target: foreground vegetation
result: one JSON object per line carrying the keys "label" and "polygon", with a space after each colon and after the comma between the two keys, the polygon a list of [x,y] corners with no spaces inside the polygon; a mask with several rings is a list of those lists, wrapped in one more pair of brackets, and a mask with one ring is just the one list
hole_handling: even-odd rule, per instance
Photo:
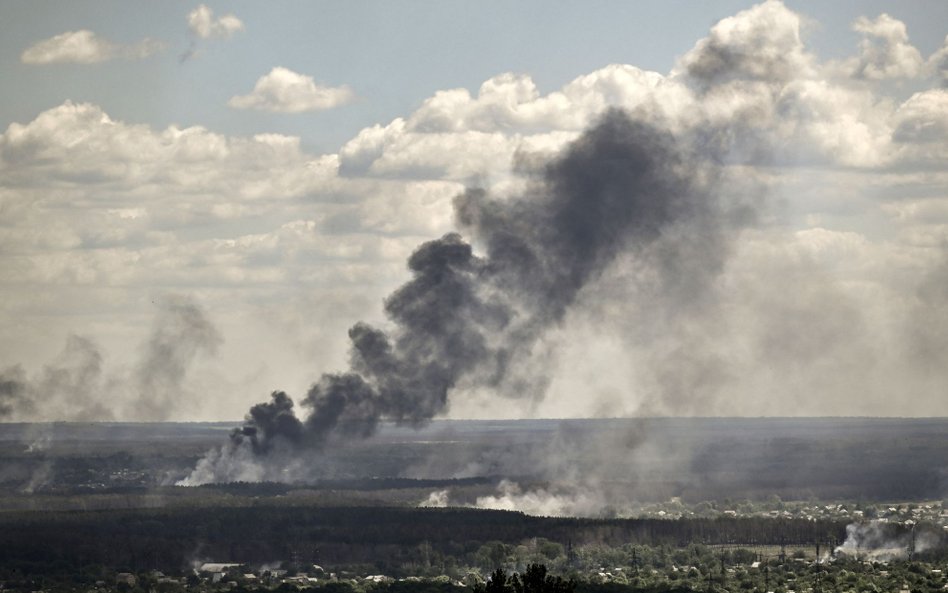
{"label": "foreground vegetation", "polygon": [[[208,449],[224,439],[230,425],[0,425],[0,591],[160,593],[292,592],[335,593],[550,593],[526,589],[528,567],[542,565],[556,584],[573,583],[576,593],[766,592],[781,593],[925,593],[945,588],[947,515],[943,502],[948,420],[786,419],[655,419],[590,421],[440,422],[419,432],[386,426],[373,439],[315,455],[296,484],[225,484],[192,488],[173,487]],[[596,500],[579,513],[597,515],[586,519],[546,518],[470,508],[416,508],[420,502],[474,507],[501,496],[501,478],[515,481],[524,493],[558,499],[590,497]],[[878,520],[883,538],[871,545],[893,548],[880,555],[859,543],[847,546],[850,556],[830,554],[847,539],[847,526]],[[560,443],[563,464],[584,471],[566,485],[543,464],[551,442]],[[509,577],[502,588],[488,578],[500,569]],[[636,449],[644,438],[648,443],[648,455]],[[473,466],[480,474],[458,472]],[[604,462],[603,451],[617,451]]]}
{"label": "foreground vegetation", "polygon": [[[847,535],[845,521],[724,516],[712,519],[574,519],[533,517],[514,512],[465,509],[424,509],[377,507],[316,507],[271,505],[263,498],[253,507],[139,509],[126,511],[42,513],[8,512],[0,516],[0,589],[23,591],[119,591],[123,593],[176,593],[186,591],[289,591],[312,589],[329,593],[400,593],[410,591],[452,592],[476,588],[483,593],[504,593],[483,590],[491,573],[522,574],[532,565],[542,565],[564,582],[575,581],[576,592],[771,591],[778,593],[940,591],[945,585],[942,571],[948,569],[948,550],[943,528],[927,525],[925,550],[893,549],[888,561],[831,554]],[[922,528],[894,523],[886,524],[888,539],[904,542]],[[206,562],[228,563],[228,568],[200,571]]]}
{"label": "foreground vegetation", "polygon": [[[932,593],[946,589],[947,561],[944,554],[885,562],[873,562],[843,556],[835,558],[825,556],[818,562],[810,550],[795,548],[785,555],[765,556],[756,548],[707,546],[699,544],[678,547],[631,544],[616,546],[589,544],[565,551],[556,543],[537,538],[514,546],[490,541],[475,553],[482,566],[467,566],[439,557],[443,564],[416,563],[409,566],[416,575],[398,577],[372,573],[370,565],[352,565],[330,572],[318,567],[289,564],[287,570],[251,569],[245,565],[218,575],[191,568],[168,575],[159,571],[119,572],[101,566],[87,565],[77,572],[64,569],[31,576],[3,567],[3,590],[19,591],[153,593],[220,592],[251,593],[307,591],[311,593],[650,593],[703,592],[843,593],[888,592]],[[524,586],[530,581],[530,569],[544,562],[543,568],[548,588]],[[507,575],[506,587],[496,587],[498,573]],[[483,566],[495,565],[498,560],[502,566],[489,573]]]}

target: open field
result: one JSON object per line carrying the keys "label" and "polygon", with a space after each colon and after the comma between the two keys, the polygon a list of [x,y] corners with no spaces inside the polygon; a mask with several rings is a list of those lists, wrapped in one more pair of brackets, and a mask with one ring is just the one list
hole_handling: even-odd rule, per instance
{"label": "open field", "polygon": [[[382,491],[417,486],[421,490],[454,485],[458,500],[471,502],[504,478],[527,484],[592,484],[619,500],[660,501],[680,496],[686,502],[732,499],[837,500],[891,501],[940,500],[948,488],[948,419],[619,419],[615,420],[437,421],[420,430],[386,426],[373,438],[308,454],[300,470],[285,475],[285,481],[318,490]],[[66,495],[123,496],[157,493],[167,498],[187,500],[191,495],[155,488],[172,485],[185,476],[205,452],[226,440],[231,424],[56,424],[47,425],[1,424],[0,433],[0,508],[22,508],[16,499],[29,493],[30,504],[40,504],[47,495]],[[377,481],[396,478],[421,482]]]}
{"label": "open field", "polygon": [[[204,586],[191,570],[204,562],[234,562],[264,577],[267,566],[283,566],[304,574],[302,567],[320,563],[334,572],[324,583],[358,593],[390,586],[358,579],[381,574],[394,578],[450,578],[428,586],[454,589],[471,574],[485,575],[498,566],[518,571],[535,561],[582,580],[582,590],[693,590],[732,581],[753,588],[779,581],[781,593],[819,586],[828,577],[814,569],[817,545],[825,557],[851,537],[846,526],[877,519],[895,556],[906,559],[920,534],[927,547],[922,572],[886,572],[839,558],[830,570],[841,583],[862,570],[872,582],[918,581],[920,591],[940,583],[936,566],[944,560],[946,515],[944,505],[947,420],[855,419],[642,419],[636,420],[437,421],[419,431],[387,425],[371,439],[312,453],[306,464],[284,482],[214,484],[197,487],[175,486],[207,451],[225,441],[231,424],[96,424],[0,425],[0,580],[17,590],[37,590],[52,579],[70,590],[79,583],[112,583],[126,573],[157,587],[157,569],[168,591]],[[229,588],[257,586],[240,578]]]}

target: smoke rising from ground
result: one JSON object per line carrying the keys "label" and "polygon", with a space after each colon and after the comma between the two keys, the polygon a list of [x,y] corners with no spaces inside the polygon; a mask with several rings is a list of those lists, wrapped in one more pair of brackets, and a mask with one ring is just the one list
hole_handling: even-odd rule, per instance
{"label": "smoke rising from ground", "polygon": [[144,351],[135,371],[138,396],[136,408],[141,410],[141,417],[157,420],[167,420],[177,408],[184,395],[183,383],[194,360],[201,354],[213,355],[222,341],[220,334],[201,309],[192,299],[174,296],[162,300],[161,305],[153,321],[151,333],[144,347]]}
{"label": "smoke rising from ground", "polygon": [[16,365],[3,372],[0,382],[0,403],[0,415],[6,419],[21,420],[27,419],[88,421],[113,419],[114,415],[106,402],[103,381],[103,358],[97,345],[91,339],[70,334],[61,353],[31,378],[20,365]]}
{"label": "smoke rising from ground", "polygon": [[106,369],[102,352],[94,341],[83,336],[69,335],[62,353],[32,376],[19,364],[0,372],[0,419],[18,421],[97,421],[120,420],[165,421],[180,408],[187,395],[185,383],[191,366],[199,356],[214,353],[221,340],[219,333],[198,305],[190,297],[170,296],[160,300],[150,334],[143,344],[140,357],[131,371],[119,368]]}
{"label": "smoke rising from ground", "polygon": [[586,288],[599,279],[621,254],[634,256],[641,272],[654,280],[668,298],[681,307],[700,299],[726,260],[736,221],[747,220],[746,206],[730,211],[715,192],[716,165],[690,152],[671,133],[615,109],[527,179],[526,188],[516,195],[494,195],[482,189],[471,189],[454,199],[457,222],[483,254],[455,232],[420,245],[407,261],[413,278],[386,299],[383,307],[391,325],[384,330],[359,322],[350,329],[350,371],[323,375],[301,402],[310,412],[304,421],[295,415],[292,401],[282,392],[274,393],[270,402],[254,406],[227,446],[210,454],[183,484],[230,480],[247,473],[247,459],[260,466],[249,473],[268,475],[267,466],[284,467],[297,448],[320,448],[333,439],[371,436],[381,418],[408,425],[420,425],[448,409],[450,395],[484,389],[516,398],[537,401],[546,393],[546,374],[530,367],[542,353],[544,336],[560,324]]}
{"label": "smoke rising from ground", "polygon": [[561,516],[582,517],[599,516],[607,505],[603,497],[595,492],[585,488],[572,489],[564,491],[551,490],[544,488],[525,490],[518,484],[504,479],[498,486],[498,491],[495,495],[479,496],[473,506],[479,508],[518,511],[537,516]]}
{"label": "smoke rising from ground", "polygon": [[835,554],[875,561],[887,561],[907,558],[916,553],[923,553],[940,545],[940,539],[938,534],[925,529],[914,529],[906,530],[899,525],[882,521],[847,524],[847,537],[843,544],[836,548]]}
{"label": "smoke rising from ground", "polygon": [[628,496],[620,496],[605,492],[594,485],[571,483],[560,483],[542,486],[525,486],[510,479],[503,479],[498,484],[494,493],[476,497],[472,502],[453,499],[449,489],[434,491],[418,506],[435,508],[458,507],[515,511],[535,516],[554,517],[578,517],[605,518],[617,516],[634,516],[641,505]]}

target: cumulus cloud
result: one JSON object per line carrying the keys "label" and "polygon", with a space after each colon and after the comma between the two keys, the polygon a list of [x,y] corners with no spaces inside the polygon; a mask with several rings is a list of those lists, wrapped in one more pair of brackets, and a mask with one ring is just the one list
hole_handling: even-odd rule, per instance
{"label": "cumulus cloud", "polygon": [[[19,339],[0,342],[0,369],[19,361],[26,373],[46,363],[70,332],[93,336],[116,358],[115,365],[137,366],[125,344],[139,341],[140,309],[152,301],[154,291],[198,293],[210,312],[223,311],[220,332],[227,339],[218,359],[200,358],[200,365],[226,366],[240,360],[239,386],[216,376],[194,417],[233,417],[253,396],[277,383],[296,388],[308,383],[310,360],[334,360],[344,355],[344,330],[350,319],[365,316],[388,287],[400,281],[404,257],[420,238],[451,230],[450,199],[464,188],[455,182],[421,180],[407,183],[338,177],[338,156],[306,154],[297,137],[272,134],[238,137],[222,135],[198,126],[158,129],[113,118],[97,105],[67,102],[42,112],[30,121],[10,124],[0,135],[0,252],[0,281],[6,297],[0,305],[0,328]],[[264,359],[248,345],[258,343],[262,337],[282,354]],[[36,313],[46,318],[21,335],[22,323]],[[46,286],[40,299],[27,286]],[[282,293],[280,307],[271,306],[273,298]],[[40,311],[57,310],[55,321]],[[205,370],[195,369],[195,378],[204,378]]]}
{"label": "cumulus cloud", "polygon": [[[315,177],[332,165],[316,159],[307,167],[306,157],[300,150],[298,138],[273,134],[258,135],[250,138],[229,138],[198,126],[181,129],[175,125],[157,133],[146,126],[115,121],[97,105],[67,102],[43,112],[27,125],[12,123],[0,138],[0,165],[6,174],[25,180],[35,180],[40,175],[52,180],[69,181],[81,187],[110,180],[130,191],[137,185],[140,191],[156,184],[179,187],[177,191],[196,194],[209,187],[220,188],[222,182],[238,195],[252,198],[268,192],[276,196],[299,193],[303,187],[290,188],[294,181],[272,170],[274,177],[262,186],[263,179],[245,177],[246,184],[226,182],[226,178],[250,170],[261,172],[267,167],[284,162],[283,170],[291,175]],[[297,183],[306,183],[298,177]]]}
{"label": "cumulus cloud", "polygon": [[269,73],[258,79],[251,93],[232,97],[228,102],[229,106],[236,109],[253,109],[273,112],[290,113],[325,110],[350,103],[356,97],[349,86],[329,87],[316,84],[313,78],[282,67],[274,67]]}
{"label": "cumulus cloud", "polygon": [[[501,414],[582,415],[642,412],[756,414],[948,413],[937,386],[946,378],[937,364],[920,384],[908,340],[929,324],[933,336],[942,330],[944,291],[928,288],[943,269],[941,247],[948,235],[948,101],[944,88],[927,88],[903,25],[887,16],[857,21],[864,40],[849,60],[823,62],[804,43],[803,17],[772,0],[723,20],[688,49],[669,73],[650,72],[628,64],[605,65],[546,93],[525,73],[499,73],[472,89],[446,89],[429,96],[416,110],[359,131],[334,154],[307,154],[299,138],[277,134],[227,136],[199,126],[158,128],[117,120],[97,105],[67,102],[7,128],[0,137],[0,331],[16,338],[0,344],[0,360],[23,362],[18,376],[49,361],[71,331],[100,337],[89,328],[104,327],[103,352],[137,338],[141,308],[154,288],[200,293],[225,339],[217,363],[254,374],[241,391],[220,393],[234,407],[207,408],[208,417],[235,417],[253,400],[277,387],[301,394],[318,373],[346,364],[346,328],[356,319],[378,320],[382,297],[406,279],[405,258],[420,242],[456,229],[451,203],[469,185],[484,185],[495,195],[514,195],[544,170],[545,162],[610,107],[620,108],[721,159],[721,182],[733,200],[763,201],[753,228],[734,240],[732,254],[696,309],[676,315],[634,256],[620,259],[579,297],[579,306],[539,347],[552,357],[549,396],[539,404],[492,406],[492,393],[473,393],[451,409],[456,415]],[[231,99],[231,107],[291,112],[328,108],[354,99],[348,88],[321,88],[309,77],[276,67],[249,94]],[[670,236],[647,257],[670,258],[686,244]],[[895,80],[915,75],[909,98],[878,80]],[[263,337],[276,349],[265,362],[251,346]],[[0,403],[22,399],[22,392],[0,385]],[[927,60],[932,73],[943,67],[945,48]],[[892,403],[895,392],[913,392],[911,402]],[[61,312],[54,324],[47,311]]]}
{"label": "cumulus cloud", "polygon": [[873,80],[896,78],[912,78],[919,74],[923,65],[922,57],[918,50],[910,44],[905,24],[884,13],[873,20],[863,17],[858,18],[852,26],[855,31],[862,34],[863,38],[859,45],[860,55],[853,68],[853,76]]}
{"label": "cumulus cloud", "polygon": [[163,43],[148,38],[134,44],[118,44],[102,38],[91,31],[86,29],[66,32],[45,40],[40,41],[23,51],[21,61],[26,64],[39,65],[65,63],[88,64],[99,63],[115,59],[141,59],[152,55],[163,49]]}
{"label": "cumulus cloud", "polygon": [[936,77],[943,87],[948,87],[948,37],[946,37],[942,47],[932,54],[927,61],[926,66],[929,72]]}
{"label": "cumulus cloud", "polygon": [[812,68],[812,58],[806,51],[800,35],[801,18],[777,0],[768,0],[763,3],[720,21],[712,28],[709,35],[700,41],[681,59],[679,67],[704,86],[717,85],[737,80],[771,82],[783,82],[808,75]]}
{"label": "cumulus cloud", "polygon": [[897,109],[892,119],[894,126],[892,137],[900,151],[899,166],[904,169],[924,170],[933,172],[944,171],[944,165],[948,158],[948,93],[948,89],[932,89],[914,94]]}
{"label": "cumulus cloud", "polygon": [[190,12],[187,17],[189,30],[194,36],[201,39],[222,38],[226,39],[238,32],[245,30],[245,24],[233,14],[226,14],[214,19],[214,13],[208,6],[201,4]]}
{"label": "cumulus cloud", "polygon": [[936,89],[915,94],[899,107],[895,115],[896,128],[894,134],[895,141],[903,142],[920,142],[928,144],[943,142],[948,135],[948,90]]}

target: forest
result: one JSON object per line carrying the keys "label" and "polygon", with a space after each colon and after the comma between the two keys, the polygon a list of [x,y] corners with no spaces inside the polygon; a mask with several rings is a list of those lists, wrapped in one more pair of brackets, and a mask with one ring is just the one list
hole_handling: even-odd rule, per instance
{"label": "forest", "polygon": [[631,544],[683,547],[693,543],[761,546],[835,544],[845,540],[847,526],[843,522],[746,518],[691,519],[687,520],[542,518],[515,512],[467,509],[419,509],[394,507],[273,507],[263,503],[253,507],[46,513],[10,513],[0,516],[0,566],[21,572],[80,571],[87,565],[101,565],[131,571],[154,569],[169,572],[181,571],[197,557],[252,564],[276,559],[303,558],[307,563],[339,565],[371,565],[373,570],[389,574],[406,574],[422,563],[422,548],[428,564],[465,564],[495,570],[501,563],[496,554],[485,560],[483,547],[493,541],[512,546],[537,537],[564,547],[595,543],[615,547]]}
{"label": "forest", "polygon": [[[488,585],[490,574],[502,569],[511,577],[539,564],[583,592],[772,591],[776,593],[935,591],[943,587],[939,571],[947,570],[944,494],[945,420],[796,419],[651,419],[590,421],[436,422],[418,431],[390,425],[360,444],[319,452],[292,481],[212,484],[190,487],[174,485],[228,432],[228,424],[72,424],[0,425],[0,590],[159,593],[314,589],[328,593],[461,592]],[[220,574],[200,570],[213,562],[240,567]],[[870,531],[871,537],[853,539],[852,529]]]}

